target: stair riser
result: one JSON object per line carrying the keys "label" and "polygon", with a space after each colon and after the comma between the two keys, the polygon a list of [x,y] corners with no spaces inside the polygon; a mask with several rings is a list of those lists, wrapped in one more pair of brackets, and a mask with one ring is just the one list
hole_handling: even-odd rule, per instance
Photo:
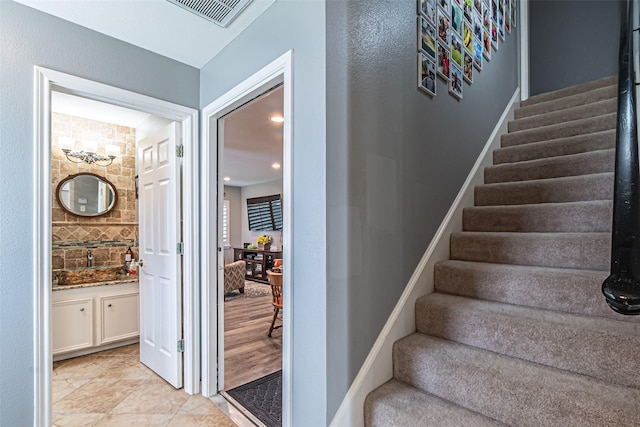
{"label": "stair riser", "polygon": [[552,112],[564,109],[576,107],[617,97],[617,86],[607,86],[587,92],[566,97],[519,108],[514,111],[514,115],[515,119],[520,119],[541,114]]}
{"label": "stair riser", "polygon": [[553,112],[516,120],[508,122],[508,131],[513,132],[531,129],[538,127],[545,126],[597,116],[607,113],[617,112],[617,99],[613,98],[612,99],[573,108],[560,110]]}
{"label": "stair riser", "polygon": [[598,427],[617,425],[623,419],[627,425],[639,425],[640,419],[636,406],[640,399],[640,390],[610,385],[581,376],[557,370],[457,344],[415,334],[395,343],[394,349],[394,377],[426,392],[436,395],[453,403],[510,425],[523,427],[562,426]]}
{"label": "stair riser", "polygon": [[458,260],[521,265],[583,269],[607,271],[610,265],[610,235],[602,233],[572,234],[548,234],[506,233],[502,234],[494,233],[473,233],[465,232],[451,234],[450,259]]}
{"label": "stair riser", "polygon": [[562,178],[538,181],[519,182],[506,184],[497,184],[476,186],[474,190],[476,206],[515,205],[543,203],[556,203],[597,200],[612,200],[613,190],[613,173],[602,174],[568,178]]}
{"label": "stair riser", "polygon": [[527,106],[562,98],[578,94],[586,93],[595,89],[615,85],[617,84],[617,76],[611,76],[605,78],[586,83],[554,91],[532,96],[526,100],[521,102],[521,106]]}
{"label": "stair riser", "polygon": [[564,204],[530,205],[511,207],[484,208],[479,207],[463,209],[463,231],[493,232],[610,232],[612,224],[612,202],[596,202],[592,204]]}
{"label": "stair riser", "polygon": [[[614,333],[611,329],[599,330],[562,323],[562,316],[537,317],[529,318],[526,312],[533,309],[520,310],[494,303],[486,303],[460,298],[453,298],[437,294],[433,294],[416,302],[416,327],[418,332],[525,360],[626,386],[640,387],[640,358],[636,358],[636,351],[640,346],[640,338]],[[593,326],[594,322],[590,319],[583,318]],[[625,370],[620,370],[619,366],[625,366]]]}
{"label": "stair riser", "polygon": [[486,184],[505,182],[523,181],[603,173],[610,172],[614,172],[615,160],[615,150],[611,149],[560,157],[499,165],[485,168],[484,175]]}
{"label": "stair riser", "polygon": [[530,130],[506,134],[501,136],[501,147],[507,147],[542,141],[547,141],[562,138],[614,129],[616,125],[616,114],[608,114],[600,116],[556,125],[547,126]]}
{"label": "stair riser", "polygon": [[488,264],[447,261],[435,265],[434,277],[435,289],[440,292],[486,300],[582,315],[603,317],[633,323],[640,323],[640,316],[621,316],[609,308],[601,292],[601,286],[609,272],[593,272],[558,269],[558,270],[525,268],[517,266],[500,266]]}
{"label": "stair riser", "polygon": [[593,151],[611,149],[615,148],[615,130],[608,130],[610,131],[599,132],[591,134],[534,143],[498,149],[493,152],[494,165],[523,161],[527,161],[583,153]]}

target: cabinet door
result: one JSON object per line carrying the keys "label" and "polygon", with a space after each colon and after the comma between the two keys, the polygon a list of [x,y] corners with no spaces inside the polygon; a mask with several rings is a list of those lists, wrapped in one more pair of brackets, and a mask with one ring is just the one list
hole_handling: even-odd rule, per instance
{"label": "cabinet door", "polygon": [[100,320],[101,324],[100,331],[100,345],[125,339],[133,338],[139,336],[139,293],[131,293],[129,294],[105,297],[101,297],[99,305],[100,309]]}
{"label": "cabinet door", "polygon": [[93,346],[93,298],[56,302],[52,303],[52,349],[54,355],[71,351],[83,349]]}

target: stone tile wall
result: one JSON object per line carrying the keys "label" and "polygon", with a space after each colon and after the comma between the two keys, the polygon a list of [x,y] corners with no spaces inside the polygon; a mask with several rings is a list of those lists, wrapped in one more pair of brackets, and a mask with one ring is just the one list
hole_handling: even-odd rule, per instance
{"label": "stone tile wall", "polygon": [[[134,258],[138,259],[138,236],[137,203],[135,192],[135,129],[58,113],[52,113],[52,246],[53,254],[52,265],[53,269],[71,268],[86,266],[87,249],[92,249],[95,266],[112,265],[124,265],[124,258],[127,247],[131,246],[134,253]],[[115,186],[118,197],[116,205],[108,214],[98,217],[79,217],[66,212],[60,207],[55,192],[60,181],[70,175],[81,172],[91,172],[104,177]],[[98,154],[104,154],[104,144],[119,145],[121,154],[107,167],[84,163],[74,163],[68,160],[58,145],[59,137],[70,137],[76,140],[76,151],[82,150],[82,140],[91,139],[99,142]]]}

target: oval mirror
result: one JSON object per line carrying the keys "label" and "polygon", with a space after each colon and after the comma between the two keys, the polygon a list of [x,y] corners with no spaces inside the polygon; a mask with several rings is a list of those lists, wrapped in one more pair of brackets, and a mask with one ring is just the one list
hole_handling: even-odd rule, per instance
{"label": "oval mirror", "polygon": [[71,175],[61,181],[57,187],[56,194],[59,205],[67,212],[77,216],[92,217],[103,215],[107,213],[114,208],[117,200],[117,194],[114,185],[105,178],[89,172]]}

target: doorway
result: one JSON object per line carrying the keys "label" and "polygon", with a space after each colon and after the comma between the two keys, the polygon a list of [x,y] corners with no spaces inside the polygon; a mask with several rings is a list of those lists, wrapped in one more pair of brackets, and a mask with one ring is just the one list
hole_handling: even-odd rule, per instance
{"label": "doorway", "polygon": [[[51,274],[52,266],[52,216],[51,212],[53,196],[51,185],[51,136],[52,92],[60,92],[139,111],[179,123],[180,129],[177,136],[183,141],[184,153],[182,168],[184,178],[179,185],[183,194],[183,217],[184,267],[183,280],[184,286],[179,297],[183,306],[184,350],[184,391],[191,395],[199,392],[199,326],[195,320],[198,316],[199,294],[193,290],[198,268],[198,231],[198,199],[184,189],[196,187],[197,181],[197,111],[192,109],[47,69],[36,67],[35,150],[35,169],[38,174],[35,198],[36,238],[37,259],[41,262],[35,266],[36,323],[36,425],[51,425],[51,381],[52,341],[51,337],[52,303]],[[90,310],[93,304],[88,304],[86,310]]]}
{"label": "doorway", "polygon": [[[224,292],[222,288],[224,271],[224,253],[222,241],[222,222],[218,223],[218,218],[222,218],[224,186],[222,171],[219,167],[219,148],[218,121],[232,111],[276,87],[282,85],[283,99],[282,148],[282,218],[283,224],[282,243],[277,239],[276,246],[282,246],[282,257],[285,261],[283,270],[282,349],[282,425],[290,425],[291,415],[291,382],[292,368],[291,364],[293,292],[291,281],[292,266],[294,261],[292,257],[293,230],[292,215],[292,100],[292,52],[289,51],[218,99],[203,109],[202,148],[202,192],[201,197],[203,210],[202,231],[203,240],[202,249],[202,307],[203,331],[202,376],[203,394],[208,397],[226,389],[224,375]],[[246,205],[240,209],[247,210]]]}

